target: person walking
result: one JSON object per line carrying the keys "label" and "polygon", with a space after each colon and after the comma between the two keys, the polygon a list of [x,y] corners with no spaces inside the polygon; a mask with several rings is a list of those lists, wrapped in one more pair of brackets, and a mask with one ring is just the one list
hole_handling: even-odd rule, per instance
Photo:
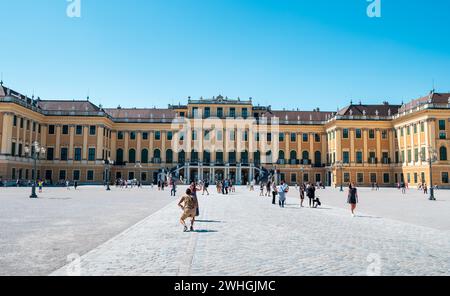
{"label": "person walking", "polygon": [[276,203],[277,187],[275,182],[273,182],[272,185],[272,204],[276,204]]}
{"label": "person walking", "polygon": [[266,192],[265,196],[270,196],[271,190],[271,181],[269,180],[266,184]]}
{"label": "person walking", "polygon": [[356,187],[355,188],[354,184],[350,183],[349,186],[348,194],[348,198],[347,203],[350,204],[351,212],[352,217],[356,217],[354,213],[356,208],[356,204],[358,203],[358,195]]}
{"label": "person walking", "polygon": [[303,207],[303,204],[305,196],[305,186],[306,185],[302,184],[300,186],[299,192],[300,190],[300,207]]}
{"label": "person walking", "polygon": [[176,194],[176,182],[173,178],[171,181],[172,185],[171,183],[171,196],[174,196],[175,198]]}
{"label": "person walking", "polygon": [[78,186],[78,182],[76,179],[74,182],[74,190],[76,190]]}
{"label": "person walking", "polygon": [[182,196],[178,204],[178,205],[183,211],[183,213],[180,218],[180,223],[184,226],[183,228],[183,232],[187,232],[188,229],[185,221],[187,218],[191,218],[191,220],[190,231],[194,231],[194,228],[193,228],[198,207],[198,202],[197,200],[192,193],[190,188],[189,187],[186,191],[185,195]]}
{"label": "person walking", "polygon": [[426,183],[424,183],[423,186],[423,192],[424,194],[428,194],[428,189]]}
{"label": "person walking", "polygon": [[207,194],[208,196],[209,194],[208,188],[209,186],[209,182],[210,181],[206,180],[204,182],[202,195],[204,195],[205,191]]}
{"label": "person walking", "polygon": [[406,194],[406,186],[404,182],[402,181],[400,184],[401,189],[402,193],[402,194]]}
{"label": "person walking", "polygon": [[70,184],[69,180],[66,180],[65,183],[67,191],[68,190],[70,190]]}
{"label": "person walking", "polygon": [[288,185],[283,181],[281,181],[281,184],[278,189],[279,201],[279,206],[283,208],[284,208],[286,199],[286,194],[288,193],[289,189]]}
{"label": "person walking", "polygon": [[43,183],[43,181],[41,180],[39,180],[38,185],[39,193],[42,193]]}
{"label": "person walking", "polygon": [[191,195],[193,196],[195,200],[197,205],[196,210],[196,216],[199,216],[199,208],[197,196],[197,192],[200,190],[201,190],[195,182],[192,182],[190,186]]}
{"label": "person walking", "polygon": [[264,196],[264,185],[261,181],[260,183],[260,195],[258,196]]}
{"label": "person walking", "polygon": [[311,208],[313,206],[313,202],[315,197],[315,188],[313,184],[311,183],[309,183],[306,189],[306,195],[308,196],[309,200],[309,207]]}

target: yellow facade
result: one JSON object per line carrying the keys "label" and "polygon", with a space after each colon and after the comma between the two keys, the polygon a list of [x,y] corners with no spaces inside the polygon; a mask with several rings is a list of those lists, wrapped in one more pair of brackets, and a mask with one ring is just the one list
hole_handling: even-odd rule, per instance
{"label": "yellow facade", "polygon": [[[187,179],[217,179],[229,177],[239,184],[243,184],[268,172],[274,173],[291,184],[309,181],[333,185],[350,182],[366,185],[376,182],[381,186],[392,186],[403,180],[412,186],[422,182],[429,184],[429,148],[436,150],[437,158],[433,165],[433,183],[443,187],[449,186],[448,179],[450,164],[447,155],[450,144],[450,95],[432,93],[428,96],[403,105],[351,105],[337,112],[273,110],[269,107],[253,106],[252,101],[231,100],[220,96],[212,99],[189,100],[186,105],[170,106],[166,109],[103,109],[87,101],[44,101],[30,99],[1,85],[0,93],[0,176],[2,180],[29,180],[34,178],[33,161],[24,149],[36,141],[48,151],[37,162],[37,178],[56,184],[65,180],[77,180],[81,183],[102,184],[105,179],[105,158],[115,162],[111,169],[111,178],[139,179],[144,183],[155,182],[162,169],[176,173]],[[181,140],[178,126],[187,120],[189,128]],[[174,151],[174,141],[188,146],[190,151]],[[204,120],[197,130],[198,119]],[[214,128],[213,135],[207,133]],[[263,144],[270,149],[262,149]]]}

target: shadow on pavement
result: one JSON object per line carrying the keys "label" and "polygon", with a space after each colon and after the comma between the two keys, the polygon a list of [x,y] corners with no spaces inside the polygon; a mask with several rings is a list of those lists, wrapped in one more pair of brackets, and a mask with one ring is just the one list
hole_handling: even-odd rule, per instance
{"label": "shadow on pavement", "polygon": [[215,230],[211,230],[202,229],[198,230],[191,231],[189,232],[204,233],[214,233],[219,231]]}
{"label": "shadow on pavement", "polygon": [[223,221],[211,220],[195,220],[195,222],[211,223],[223,223]]}

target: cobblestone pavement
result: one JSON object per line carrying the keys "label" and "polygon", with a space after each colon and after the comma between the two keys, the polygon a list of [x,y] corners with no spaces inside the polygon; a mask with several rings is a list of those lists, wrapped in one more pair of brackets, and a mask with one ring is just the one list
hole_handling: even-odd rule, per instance
{"label": "cobblestone pavement", "polygon": [[168,204],[171,200],[167,191],[161,194],[147,187],[140,189],[119,189],[112,186],[112,191],[108,192],[101,186],[82,186],[76,191],[63,188],[44,188],[44,192],[40,194],[38,199],[29,199],[30,188],[0,188],[0,275],[46,275],[68,263],[67,256],[73,253],[84,254]]}
{"label": "cobblestone pavement", "polygon": [[249,193],[243,186],[237,192],[227,196],[215,194],[200,197],[201,214],[195,232],[183,233],[178,221],[180,210],[174,202],[81,257],[80,264],[75,262],[56,271],[52,275],[80,274],[86,275],[301,275],[450,275],[450,232],[373,215],[360,213],[357,217],[352,218],[347,210],[326,205],[319,209],[299,208],[296,193],[292,190],[287,200],[287,207],[283,209],[272,205],[269,197],[259,197],[256,192]]}

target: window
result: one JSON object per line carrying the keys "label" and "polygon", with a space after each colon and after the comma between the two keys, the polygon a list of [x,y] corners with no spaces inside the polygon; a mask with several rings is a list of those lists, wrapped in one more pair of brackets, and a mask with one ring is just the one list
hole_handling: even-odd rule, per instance
{"label": "window", "polygon": [[382,139],[387,139],[388,134],[387,131],[388,130],[382,130]]}
{"label": "window", "polygon": [[348,139],[349,137],[349,130],[347,129],[343,129],[343,137],[344,139]]}
{"label": "window", "polygon": [[308,134],[304,133],[303,135],[302,133],[303,142],[308,142]]}
{"label": "window", "polygon": [[26,123],[26,129],[29,130],[30,130],[30,120],[27,120]]}
{"label": "window", "polygon": [[370,182],[373,183],[377,182],[377,174],[375,173],[370,173]]}
{"label": "window", "polygon": [[242,116],[245,120],[248,116],[248,112],[247,108],[242,108]]}
{"label": "window", "polygon": [[134,149],[130,149],[128,155],[129,164],[130,163],[135,163],[136,161],[136,151]]}
{"label": "window", "polygon": [[445,131],[446,127],[445,120],[439,120],[439,130],[441,131]]}
{"label": "window", "polygon": [[130,131],[129,137],[130,135],[130,140],[136,140],[136,132],[132,131],[131,133]]}
{"label": "window", "polygon": [[62,128],[62,134],[64,135],[68,135],[69,133],[69,129],[68,125],[63,125]]}
{"label": "window", "polygon": [[361,129],[357,129],[355,130],[356,138],[360,139],[361,137],[362,139],[362,130]]}
{"label": "window", "polygon": [[412,153],[411,149],[408,149],[407,152],[407,161],[410,162],[412,161]]}
{"label": "window", "polygon": [[230,142],[231,141],[235,141],[236,139],[236,132],[234,130],[230,130],[229,135]]}
{"label": "window", "polygon": [[89,127],[89,133],[92,137],[93,136],[96,134],[96,126],[92,125]]}
{"label": "window", "polygon": [[344,177],[343,179],[344,183],[349,183],[350,181],[350,173],[346,172],[344,172]]}
{"label": "window", "polygon": [[320,136],[320,134],[316,134],[318,133],[314,134],[315,142],[320,142],[321,141]]}
{"label": "window", "polygon": [[76,135],[82,135],[83,131],[83,129],[81,125],[77,125],[76,128]]}
{"label": "window", "polygon": [[60,155],[61,153],[60,158],[63,161],[67,161],[68,159],[68,148],[64,147],[65,148],[61,148]]}
{"label": "window", "polygon": [[216,137],[218,141],[222,141],[222,131],[218,130],[216,136]]}
{"label": "window", "polygon": [[360,164],[364,163],[363,162],[363,155],[362,151],[357,151],[356,154],[356,162]]}
{"label": "window", "polygon": [[401,152],[401,162],[406,162],[405,153],[405,152],[403,149]]}
{"label": "window", "polygon": [[256,134],[255,132],[255,138],[257,139],[255,139],[258,143],[260,140],[260,134],[258,131]]}
{"label": "window", "polygon": [[210,107],[205,107],[204,113],[204,117],[207,118],[209,118],[211,113],[210,111]]}
{"label": "window", "polygon": [[192,116],[195,117],[193,118],[198,117],[198,107],[193,107],[192,110]]}
{"label": "window", "polygon": [[36,122],[33,122],[33,124],[32,131],[35,132],[36,130]]}
{"label": "window", "polygon": [[180,117],[185,117],[185,112],[181,112],[179,113]]}
{"label": "window", "polygon": [[94,171],[92,170],[88,170],[87,173],[87,180],[89,181],[93,181],[94,179]]}
{"label": "window", "polygon": [[59,173],[59,180],[65,180],[66,178],[66,171],[64,170],[60,170]]}
{"label": "window", "polygon": [[158,140],[156,141],[161,140],[161,132],[160,131],[156,131],[155,134],[155,140]]}
{"label": "window", "polygon": [[54,148],[47,148],[47,160],[53,160],[54,158]]}
{"label": "window", "polygon": [[403,126],[400,130],[400,135],[403,136],[404,136],[404,130]]}
{"label": "window", "polygon": [[418,183],[418,174],[416,172],[413,174],[414,182],[414,183]]}
{"label": "window", "polygon": [[407,133],[408,137],[409,136],[411,132],[410,127],[409,125],[406,129]]}
{"label": "window", "polygon": [[449,179],[448,172],[442,172],[442,183],[446,184],[449,183]]}
{"label": "window", "polygon": [[370,139],[374,139],[375,137],[375,130],[373,129],[369,129],[369,137]]}
{"label": "window", "polygon": [[248,140],[248,131],[244,131],[243,136],[243,141],[247,142]]}
{"label": "window", "polygon": [[351,162],[349,160],[349,151],[343,151],[343,163],[349,164],[347,163]]}
{"label": "window", "polygon": [[424,122],[421,122],[420,125],[421,132],[424,132],[424,128],[425,130],[424,126]]}
{"label": "window", "polygon": [[148,140],[148,132],[143,132],[142,135],[143,140]]}
{"label": "window", "polygon": [[383,164],[389,164],[390,162],[389,157],[389,153],[387,152],[382,152],[382,160]]}
{"label": "window", "polygon": [[17,117],[18,116],[14,115],[13,120],[13,126],[17,126]]}
{"label": "window", "polygon": [[118,135],[118,139],[121,140],[125,139],[124,138],[124,133],[121,131],[119,131],[117,135]]}
{"label": "window", "polygon": [[148,163],[149,157],[148,159],[149,154],[147,149],[142,149],[141,154],[141,162],[144,163]]}
{"label": "window", "polygon": [[95,161],[95,148],[89,148],[88,151],[88,160],[91,161]]}
{"label": "window", "polygon": [[267,133],[267,139],[266,137],[267,141],[267,142],[271,142],[272,138],[272,134],[271,133]]}
{"label": "window", "polygon": [[290,140],[291,142],[295,142],[296,140],[296,134],[295,133],[291,133],[290,136]]}
{"label": "window", "polygon": [[309,182],[309,174],[308,173],[304,173],[303,176],[303,182],[306,182],[304,183]]}
{"label": "window", "polygon": [[173,132],[172,131],[168,131],[167,134],[167,140],[171,141],[173,137]]}
{"label": "window", "polygon": [[440,146],[439,153],[439,157],[440,161],[447,161],[447,151],[446,147],[442,146],[441,148]]}
{"label": "window", "polygon": [[221,107],[217,108],[217,116],[218,118],[222,118],[223,116],[223,109],[224,108]]}
{"label": "window", "polygon": [[77,161],[81,161],[82,159],[81,152],[82,154],[82,149],[80,148],[75,148],[74,153],[75,151],[74,156],[74,160]]}
{"label": "window", "polygon": [[291,175],[291,183],[296,183],[297,181],[297,174],[293,173]]}
{"label": "window", "polygon": [[414,161],[417,162],[419,161],[419,150],[420,149],[416,148],[414,150]]}
{"label": "window", "polygon": [[384,173],[383,176],[383,183],[388,184],[386,183],[390,183],[390,174],[388,173]]}
{"label": "window", "polygon": [[48,134],[55,134],[55,125],[49,125]]}
{"label": "window", "polygon": [[279,133],[279,142],[283,142],[284,140],[284,133]]}
{"label": "window", "polygon": [[440,131],[439,134],[439,139],[446,139],[446,132],[444,131]]}
{"label": "window", "polygon": [[210,131],[206,130],[204,132],[204,139],[205,141],[209,141],[210,139]]}
{"label": "window", "polygon": [[13,155],[14,156],[16,152],[16,144],[17,143],[13,142],[11,148],[11,155]]}
{"label": "window", "polygon": [[195,140],[193,141],[197,140],[197,133],[194,129],[191,134],[192,134],[192,140]]}
{"label": "window", "polygon": [[22,118],[20,118],[20,128],[23,128],[24,126],[24,119]]}
{"label": "window", "polygon": [[74,170],[73,173],[73,180],[75,181],[79,181],[80,179],[80,171],[78,170]]}
{"label": "window", "polygon": [[357,183],[363,183],[364,181],[364,174],[362,173],[357,173]]}
{"label": "window", "polygon": [[233,118],[235,118],[236,112],[235,108],[230,108],[229,116]]}
{"label": "window", "polygon": [[413,130],[414,134],[417,134],[417,124],[414,124],[413,126]]}

